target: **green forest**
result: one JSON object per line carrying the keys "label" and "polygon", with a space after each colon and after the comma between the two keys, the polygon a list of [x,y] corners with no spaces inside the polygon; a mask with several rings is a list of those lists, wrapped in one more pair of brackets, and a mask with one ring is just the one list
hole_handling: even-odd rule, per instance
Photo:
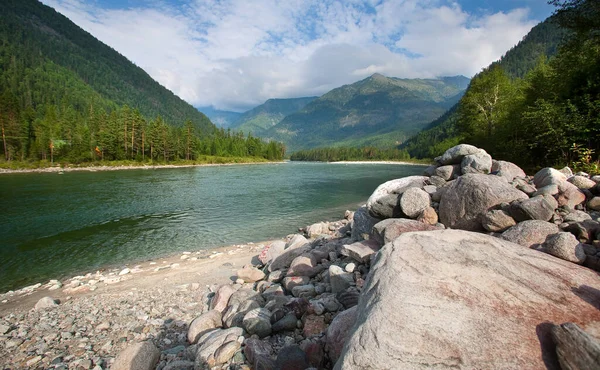
{"label": "green forest", "polygon": [[291,161],[322,161],[326,162],[347,161],[366,161],[389,160],[394,160],[398,161],[409,160],[410,156],[406,150],[392,149],[385,149],[374,147],[363,147],[359,148],[351,147],[329,147],[325,148],[320,148],[297,151],[290,156]]}
{"label": "green forest", "polygon": [[511,51],[500,61],[491,65],[473,78],[469,88],[459,104],[434,123],[425,131],[401,147],[407,149],[412,156],[433,158],[457,143],[470,143],[486,149],[492,156],[512,161],[526,168],[536,168],[549,165],[570,165],[579,170],[598,171],[598,152],[600,148],[600,2],[585,0],[550,1],[559,8],[554,16],[536,28],[521,44]]}
{"label": "green forest", "polygon": [[254,137],[217,129],[206,116],[159,84],[143,71],[118,53],[78,27],[65,17],[35,0],[3,0],[0,4],[0,167],[46,166],[56,164],[89,164],[96,162],[127,160],[150,162],[168,162],[181,160],[207,162],[216,161],[208,156],[233,158],[248,157],[266,160],[278,160],[284,157],[285,149],[281,143],[263,141]]}

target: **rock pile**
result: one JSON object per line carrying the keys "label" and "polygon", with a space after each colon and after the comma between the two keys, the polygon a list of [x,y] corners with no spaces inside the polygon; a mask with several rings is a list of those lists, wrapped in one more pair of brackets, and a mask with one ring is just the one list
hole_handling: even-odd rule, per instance
{"label": "rock pile", "polygon": [[[238,269],[230,284],[221,285],[204,294],[197,286],[184,298],[171,291],[154,304],[155,294],[134,293],[127,305],[117,311],[103,310],[102,297],[91,297],[86,308],[72,313],[57,309],[58,302],[48,297],[26,315],[10,315],[0,319],[0,354],[10,348],[27,348],[21,358],[29,367],[99,369],[110,367],[121,369],[251,369],[462,368],[558,368],[559,364],[593,364],[600,356],[600,346],[595,342],[600,333],[600,277],[590,268],[600,272],[600,177],[546,167],[531,177],[513,163],[493,160],[484,150],[466,144],[451,148],[421,175],[397,179],[382,184],[356,212],[347,211],[344,220],[311,225],[292,235],[264,246],[255,262]],[[75,289],[92,286],[93,275],[85,284],[51,282],[45,289]],[[48,359],[48,343],[54,340],[61,344],[64,354]],[[136,270],[115,272],[105,279],[125,279]],[[114,319],[119,315],[134,315],[130,323]],[[67,320],[70,315],[79,315],[78,320]],[[581,352],[585,359],[570,355]]]}

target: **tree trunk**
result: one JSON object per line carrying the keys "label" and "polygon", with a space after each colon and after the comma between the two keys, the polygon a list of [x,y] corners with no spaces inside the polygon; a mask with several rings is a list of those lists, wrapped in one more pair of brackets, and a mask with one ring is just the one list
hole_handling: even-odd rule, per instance
{"label": "tree trunk", "polygon": [[124,143],[125,159],[127,156],[128,151],[127,142],[128,144],[127,135],[127,122],[125,122],[124,125]]}
{"label": "tree trunk", "polygon": [[9,161],[8,160],[8,151],[6,141],[4,125],[3,124],[1,128],[3,143],[4,148],[5,160]]}
{"label": "tree trunk", "polygon": [[133,151],[134,146],[135,130],[135,125],[136,124],[132,123],[132,134],[131,145],[131,149],[132,159],[134,159],[134,149]]}
{"label": "tree trunk", "polygon": [[144,161],[145,159],[145,131],[142,131],[142,155]]}

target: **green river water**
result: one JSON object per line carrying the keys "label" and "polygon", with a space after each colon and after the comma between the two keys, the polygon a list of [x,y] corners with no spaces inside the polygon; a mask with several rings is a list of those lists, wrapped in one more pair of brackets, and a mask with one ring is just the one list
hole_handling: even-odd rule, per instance
{"label": "green river water", "polygon": [[380,164],[340,164],[290,162],[281,164],[247,165],[97,172],[35,173],[0,175],[0,292],[107,266],[121,266],[125,263],[149,259],[181,252],[212,248],[230,244],[253,242],[282,237],[314,222],[341,219],[346,209],[354,210],[363,203],[378,185],[388,180],[421,173],[424,167]]}

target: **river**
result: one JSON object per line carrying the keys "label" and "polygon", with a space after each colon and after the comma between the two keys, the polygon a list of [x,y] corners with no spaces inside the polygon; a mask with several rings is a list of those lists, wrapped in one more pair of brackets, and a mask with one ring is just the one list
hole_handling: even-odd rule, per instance
{"label": "river", "polygon": [[239,243],[256,242],[285,236],[304,226],[320,221],[342,219],[346,209],[356,210],[379,184],[391,179],[422,173],[424,167],[392,164],[340,164],[288,162],[273,164],[95,172],[33,173],[0,175],[0,292],[100,268],[149,259],[185,251],[192,251]]}

